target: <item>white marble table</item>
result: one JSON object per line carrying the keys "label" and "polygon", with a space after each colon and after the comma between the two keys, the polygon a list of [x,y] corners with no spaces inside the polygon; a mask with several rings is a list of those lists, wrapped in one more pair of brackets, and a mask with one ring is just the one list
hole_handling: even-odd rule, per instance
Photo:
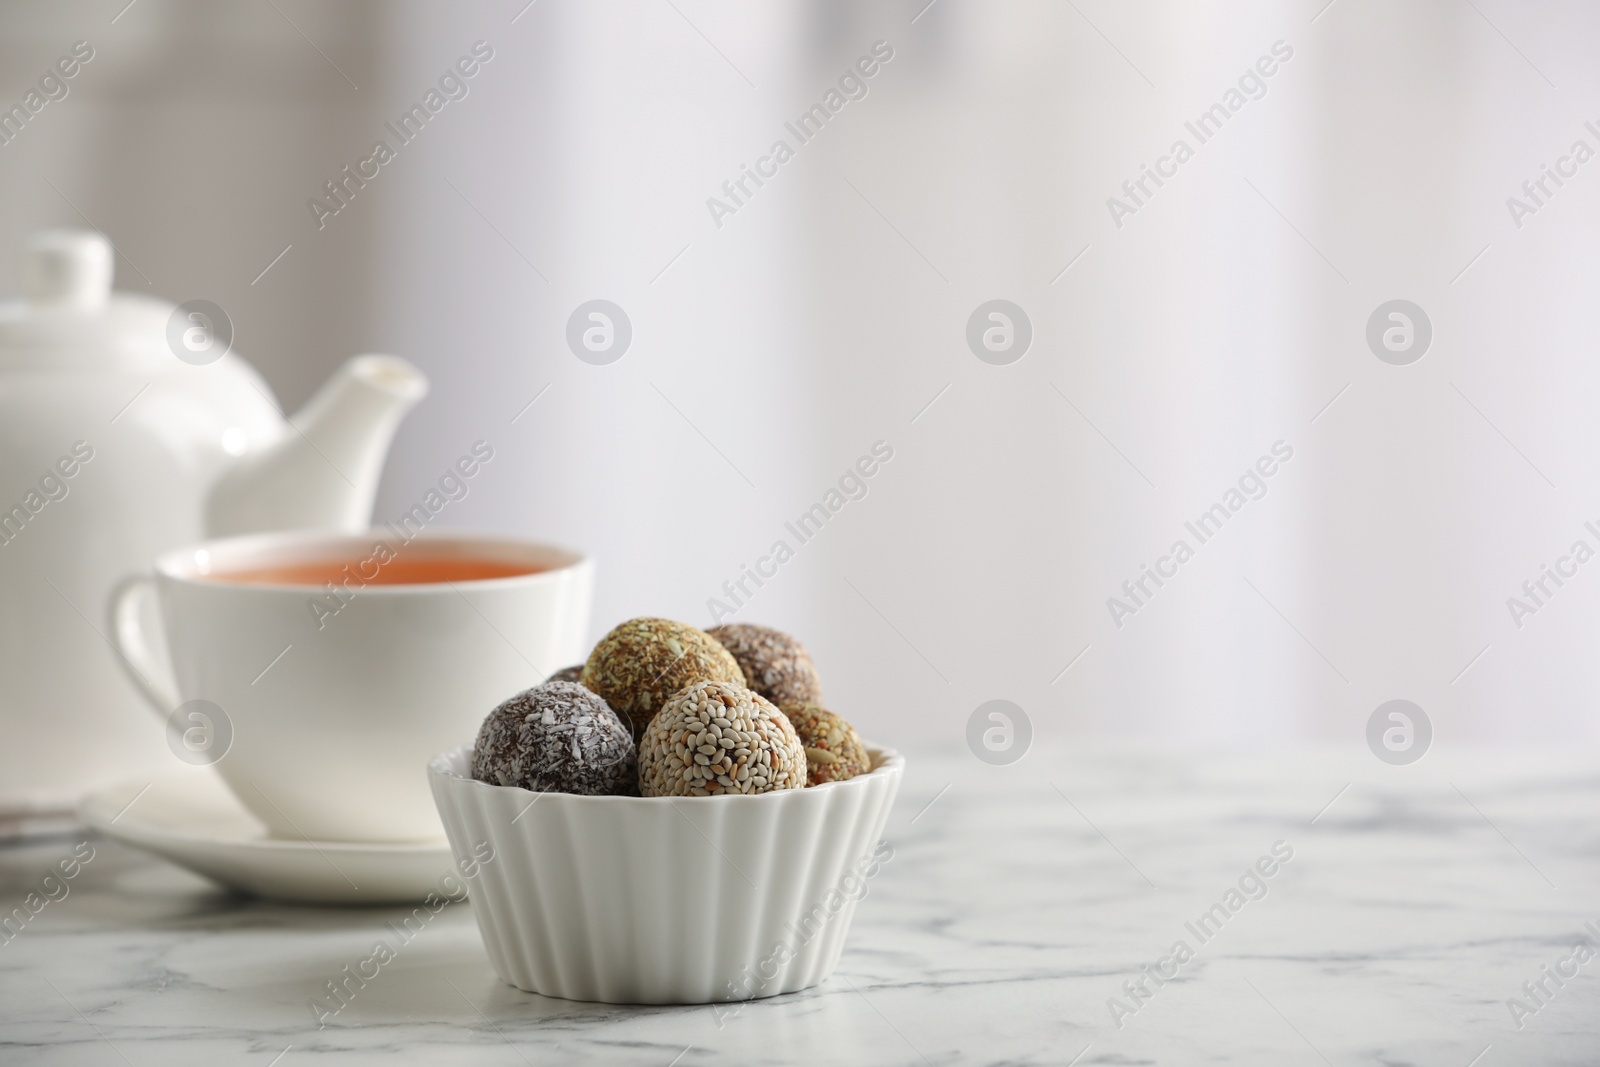
{"label": "white marble table", "polygon": [[[822,988],[749,1005],[721,1024],[711,1008],[633,1008],[561,1002],[512,990],[492,974],[467,906],[450,907],[320,1032],[307,1005],[328,978],[367,954],[396,911],[291,908],[230,897],[178,869],[102,840],[70,890],[0,949],[0,1063],[173,1065],[342,1063],[735,1065],[756,1064],[1422,1064],[1446,1067],[1600,1063],[1600,961],[1568,962],[1588,920],[1600,928],[1600,776],[1594,752],[1431,754],[1414,767],[1386,767],[1364,750],[1284,755],[1142,754],[1099,748],[1061,759],[1037,749],[1011,768],[987,767],[966,753],[911,753],[910,774],[886,836],[896,852],[863,901],[840,969]],[[0,906],[9,911],[76,842],[62,839],[0,849]],[[1294,853],[1233,914],[1225,894],[1279,840]],[[1516,1027],[1507,1002],[1542,977],[1549,995]],[[1123,990],[1147,964],[1177,975],[1137,1002]],[[1216,903],[1228,917],[1204,943],[1187,927]],[[1114,1025],[1107,1001],[1113,996],[1139,1009]],[[1194,955],[1180,966],[1169,953],[1182,939]],[[1578,972],[1558,987],[1543,967]]]}

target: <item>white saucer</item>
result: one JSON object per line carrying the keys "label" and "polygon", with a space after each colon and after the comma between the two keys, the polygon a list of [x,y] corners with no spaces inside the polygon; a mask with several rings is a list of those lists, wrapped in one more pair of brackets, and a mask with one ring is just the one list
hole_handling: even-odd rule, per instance
{"label": "white saucer", "polygon": [[452,853],[446,840],[404,843],[313,842],[274,838],[241,804],[214,773],[200,768],[161,775],[151,781],[133,781],[93,792],[80,804],[79,815],[84,823],[110,838],[144,849],[231,888],[270,899],[309,904],[388,904],[421,901],[430,891],[444,893],[460,885],[457,879],[440,886],[440,878],[453,873]]}

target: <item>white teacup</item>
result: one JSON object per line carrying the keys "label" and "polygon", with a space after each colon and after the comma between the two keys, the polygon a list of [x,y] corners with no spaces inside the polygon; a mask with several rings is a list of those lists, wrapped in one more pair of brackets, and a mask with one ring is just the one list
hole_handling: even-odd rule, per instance
{"label": "white teacup", "polygon": [[[192,763],[212,763],[242,803],[279,836],[309,840],[392,841],[437,838],[443,833],[425,773],[430,756],[475,735],[482,720],[496,704],[584,656],[592,593],[593,561],[580,553],[510,537],[428,531],[404,543],[386,530],[366,534],[276,533],[217,540],[163,554],[152,577],[134,578],[115,591],[110,606],[111,630],[132,678],[167,723],[175,753]],[[158,594],[162,633],[153,633],[150,594]],[[337,571],[337,590],[324,582]]]}

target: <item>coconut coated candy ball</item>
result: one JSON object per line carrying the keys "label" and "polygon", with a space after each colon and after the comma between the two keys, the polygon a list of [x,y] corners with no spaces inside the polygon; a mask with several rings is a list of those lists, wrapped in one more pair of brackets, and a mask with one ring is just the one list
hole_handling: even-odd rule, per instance
{"label": "coconut coated candy ball", "polygon": [[731,653],[743,671],[747,686],[781,708],[793,704],[816,704],[822,701],[820,682],[815,666],[805,648],[798,640],[778,630],[752,624],[734,623],[714,628],[707,632]]}
{"label": "coconut coated candy ball", "polygon": [[783,710],[805,749],[807,766],[807,785],[813,786],[829,782],[844,781],[868,772],[872,769],[871,759],[854,728],[839,715],[815,704],[786,706]]}
{"label": "coconut coated candy ball", "polygon": [[630,729],[599,695],[574,682],[555,681],[526,690],[493,709],[479,730],[471,762],[471,778],[491,784],[520,787],[538,792],[555,792],[591,795],[633,793],[637,771],[636,748]]}
{"label": "coconut coated candy ball", "polygon": [[639,749],[640,793],[646,797],[706,796],[728,794],[755,794],[805,787],[807,757],[789,719],[766,699],[736,683],[710,681],[693,684],[674,695],[646,727]]}
{"label": "coconut coated candy ball", "polygon": [[712,637],[695,627],[665,619],[645,617],[630,620],[615,627],[595,646],[584,667],[581,684],[601,696],[619,714],[630,720],[636,739],[671,696],[694,683],[709,681],[726,682],[742,688],[746,682],[736,659]]}

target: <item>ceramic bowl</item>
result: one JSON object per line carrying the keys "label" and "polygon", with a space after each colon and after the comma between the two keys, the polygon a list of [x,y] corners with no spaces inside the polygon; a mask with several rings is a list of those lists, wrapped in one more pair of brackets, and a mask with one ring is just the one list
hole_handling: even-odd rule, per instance
{"label": "ceramic bowl", "polygon": [[826,980],[838,961],[857,902],[886,856],[879,842],[903,774],[904,761],[896,752],[869,747],[875,769],[848,781],[758,795],[681,798],[597,797],[535,792],[470,779],[470,744],[436,756],[429,764],[430,785],[460,869],[477,871],[468,881],[470,898],[491,963],[502,978],[520,989],[565,999],[619,1003],[711,1003],[759,998],[803,989]]}

